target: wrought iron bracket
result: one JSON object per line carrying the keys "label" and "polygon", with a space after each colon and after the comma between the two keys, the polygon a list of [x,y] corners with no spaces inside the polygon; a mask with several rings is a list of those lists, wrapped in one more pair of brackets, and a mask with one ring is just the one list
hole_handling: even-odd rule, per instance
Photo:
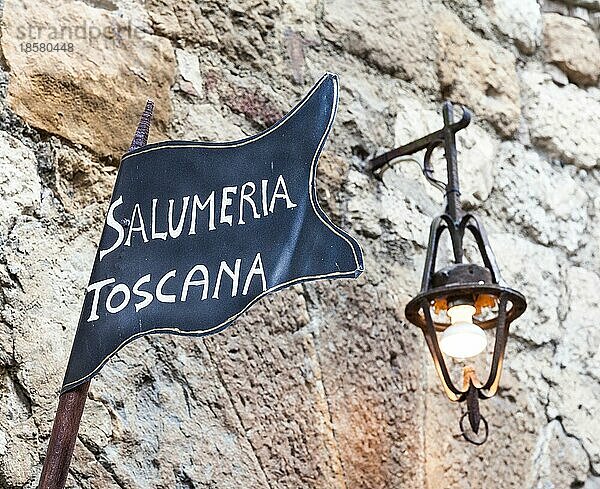
{"label": "wrought iron bracket", "polygon": [[[471,114],[466,108],[461,106],[463,115],[459,121],[454,122],[454,109],[452,103],[447,101],[443,105],[443,118],[444,124],[443,128],[407,144],[389,151],[369,161],[367,169],[380,179],[383,172],[393,164],[393,160],[403,156],[407,156],[425,150],[422,171],[428,182],[445,194],[446,200],[446,212],[457,225],[462,216],[462,210],[460,202],[460,191],[457,164],[456,133],[469,125],[471,120]],[[439,147],[443,147],[447,164],[447,182],[435,178],[431,158],[434,150]]]}

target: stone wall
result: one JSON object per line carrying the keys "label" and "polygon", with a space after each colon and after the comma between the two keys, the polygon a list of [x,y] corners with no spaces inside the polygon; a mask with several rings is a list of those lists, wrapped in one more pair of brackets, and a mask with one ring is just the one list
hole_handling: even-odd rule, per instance
{"label": "stone wall", "polygon": [[[126,149],[147,96],[158,105],[151,139],[225,140],[252,134],[272,124],[295,104],[325,70],[340,74],[340,110],[319,168],[319,198],[334,220],[356,235],[365,249],[366,271],[359,280],[308,284],[270,295],[224,333],[204,340],[163,336],[141,338],[116,355],[93,381],[68,482],[70,488],[515,488],[600,488],[600,304],[600,94],[599,1],[589,0],[538,3],[534,0],[292,0],[248,0],[196,2],[192,0],[7,0],[3,1],[0,120],[0,488],[34,488],[40,472],[66,362],[120,154]],[[410,162],[393,168],[380,183],[363,170],[368,157],[440,127],[440,103],[447,97],[474,110],[477,120],[458,137],[464,204],[483,217],[506,280],[528,296],[529,311],[513,326],[500,393],[481,407],[490,424],[490,440],[480,448],[464,443],[457,434],[461,406],[450,403],[442,393],[420,333],[404,320],[403,307],[419,286],[430,219],[440,210],[441,199]],[[27,52],[27,43],[51,40],[63,26],[84,29],[66,52]]]}

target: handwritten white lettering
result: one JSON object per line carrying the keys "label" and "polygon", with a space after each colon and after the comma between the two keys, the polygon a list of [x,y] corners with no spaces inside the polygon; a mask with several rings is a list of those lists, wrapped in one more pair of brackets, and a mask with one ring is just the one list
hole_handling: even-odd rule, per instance
{"label": "handwritten white lettering", "polygon": [[[117,232],[117,237],[108,248],[99,250],[100,261],[121,246],[134,247],[155,240],[177,239],[183,236],[190,236],[215,231],[218,223],[230,226],[247,224],[249,219],[258,220],[280,211],[293,209],[298,206],[292,199],[283,175],[278,175],[274,185],[269,185],[269,180],[262,179],[259,186],[253,182],[246,182],[240,186],[224,186],[219,193],[213,190],[203,199],[199,195],[185,196],[178,199],[169,199],[165,202],[153,197],[149,202],[134,202],[124,206],[123,197],[119,196],[110,206],[107,217],[107,226]],[[128,220],[128,228],[123,225]]]}
{"label": "handwritten white lettering", "polygon": [[[92,294],[91,311],[87,321],[92,322],[99,319],[99,309],[104,309],[110,314],[116,314],[122,311],[126,311],[132,304],[136,313],[151,305],[155,298],[160,303],[172,303],[199,300],[203,301],[209,299],[217,300],[236,297],[243,277],[243,284],[242,295],[247,295],[255,280],[259,280],[260,287],[259,292],[267,291],[267,282],[261,254],[257,253],[251,261],[238,258],[229,263],[221,260],[218,270],[211,274],[207,266],[203,264],[194,265],[185,275],[185,279],[181,280],[182,275],[178,275],[177,270],[170,270],[160,277],[152,293],[152,274],[147,274],[139,278],[130,290],[128,285],[121,283],[110,286],[116,282],[115,278],[109,278],[89,285],[87,291]],[[201,293],[191,293],[194,287],[201,287]]]}

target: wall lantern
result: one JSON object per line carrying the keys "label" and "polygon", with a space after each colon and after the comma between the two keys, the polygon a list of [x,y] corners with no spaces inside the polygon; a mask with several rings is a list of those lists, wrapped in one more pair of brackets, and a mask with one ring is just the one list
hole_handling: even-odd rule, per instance
{"label": "wall lantern", "polygon": [[[421,328],[445,392],[451,401],[466,402],[467,409],[460,420],[462,435],[467,441],[479,445],[487,441],[488,425],[479,410],[479,399],[488,399],[497,393],[510,324],[526,310],[526,301],[523,295],[507,286],[501,276],[484,228],[478,218],[461,209],[455,134],[469,125],[471,113],[463,107],[462,119],[454,123],[453,106],[447,101],[443,106],[444,128],[372,159],[368,167],[377,177],[397,158],[425,150],[422,172],[426,180],[445,194],[445,210],[432,221],[420,293],[405,306],[405,317],[413,324]],[[480,381],[473,364],[481,354],[487,350],[487,331],[495,332],[493,352],[486,381]],[[446,230],[449,234],[453,255],[453,264],[442,268],[435,268],[440,239]],[[439,147],[443,147],[447,164],[447,183],[434,179],[431,158],[433,151]],[[476,243],[483,266],[465,261],[463,242],[466,230],[470,232]],[[459,360],[463,365],[463,386],[457,386],[453,380],[447,365],[447,356]],[[470,431],[466,431],[464,425],[465,416],[469,419]],[[479,432],[483,421],[483,430]]]}

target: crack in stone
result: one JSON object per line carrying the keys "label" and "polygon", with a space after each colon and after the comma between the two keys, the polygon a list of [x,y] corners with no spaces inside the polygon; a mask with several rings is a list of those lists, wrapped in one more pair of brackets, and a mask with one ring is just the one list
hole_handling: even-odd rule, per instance
{"label": "crack in stone", "polygon": [[[551,417],[548,412],[551,403],[550,396],[553,382],[542,375],[541,378],[545,381],[547,388],[544,401],[542,405],[544,414],[548,424],[554,421],[558,422],[565,436],[576,441],[586,455],[588,462],[589,472],[592,476],[596,477],[600,476],[600,472],[595,469],[592,462],[592,458],[590,453],[585,446],[583,440],[573,433],[571,433],[565,428],[562,415]],[[559,263],[559,278],[564,287],[566,299],[557,305],[557,316],[560,327],[565,327],[564,323],[571,309],[570,292],[566,284],[566,271],[564,266]],[[556,355],[558,348],[558,342],[552,339],[549,343],[553,348],[553,360],[556,360]],[[552,361],[552,368],[561,367]],[[538,463],[539,456],[534,460]]]}
{"label": "crack in stone", "polygon": [[18,378],[16,371],[19,370],[17,366],[4,368],[13,383],[15,388],[16,393],[19,399],[27,411],[28,417],[32,417],[32,409],[33,401],[29,392]]}
{"label": "crack in stone", "polygon": [[203,341],[210,360],[213,364],[220,382],[226,393],[236,416],[244,433],[244,436],[252,450],[255,459],[263,474],[269,489],[272,489],[271,483],[255,447],[247,433],[247,429],[244,424],[241,416],[235,404],[234,399],[223,377],[218,364],[214,358],[210,350],[204,341]]}
{"label": "crack in stone", "polygon": [[[347,476],[340,450],[333,418],[329,394],[322,375],[320,349],[320,344],[318,338],[318,332],[314,328],[308,331],[308,335],[312,338],[314,349],[314,356],[319,372],[319,378],[323,392],[323,396],[327,409],[328,423],[335,447],[335,454],[337,458],[337,462],[341,470],[343,487],[347,489]],[[308,305],[312,305],[313,312],[317,308],[317,304],[312,300],[305,284],[303,284],[301,293],[304,297],[307,305],[307,312],[311,315]]]}
{"label": "crack in stone", "polygon": [[[98,463],[110,476],[118,486],[122,489],[129,489],[125,482],[122,481],[116,473],[108,461],[102,459],[82,438],[79,434],[78,439],[84,447],[94,458]],[[72,468],[68,471],[74,478],[75,476]]]}
{"label": "crack in stone", "polygon": [[579,437],[573,433],[569,432],[565,427],[563,421],[563,416],[559,415],[552,417],[549,415],[548,410],[550,406],[550,392],[551,388],[548,383],[548,390],[546,394],[546,401],[543,406],[544,410],[544,414],[547,420],[547,424],[549,424],[553,421],[557,421],[559,424],[564,434],[569,438],[576,440],[579,445],[586,455],[588,462],[589,468],[589,472],[592,476],[596,477],[600,477],[600,472],[596,470],[593,465],[591,455],[585,446],[583,440]]}
{"label": "crack in stone", "polygon": [[567,431],[564,425],[562,416],[557,416],[554,418],[549,420],[549,422],[553,421],[557,421],[561,427],[564,434],[569,438],[576,440],[579,445],[585,453],[588,460],[589,468],[589,472],[592,476],[596,477],[600,477],[600,472],[595,469],[592,463],[592,459],[591,455],[587,449],[582,439],[576,435]]}
{"label": "crack in stone", "polygon": [[[340,450],[332,414],[331,404],[326,385],[322,376],[321,361],[318,345],[320,344],[314,331],[309,334],[313,341],[314,351],[314,357],[319,371],[318,373],[319,383],[322,388],[322,394],[327,410],[327,422],[334,444],[336,461],[341,471],[343,488],[347,489],[347,477]],[[334,474],[336,471],[334,467]]]}

